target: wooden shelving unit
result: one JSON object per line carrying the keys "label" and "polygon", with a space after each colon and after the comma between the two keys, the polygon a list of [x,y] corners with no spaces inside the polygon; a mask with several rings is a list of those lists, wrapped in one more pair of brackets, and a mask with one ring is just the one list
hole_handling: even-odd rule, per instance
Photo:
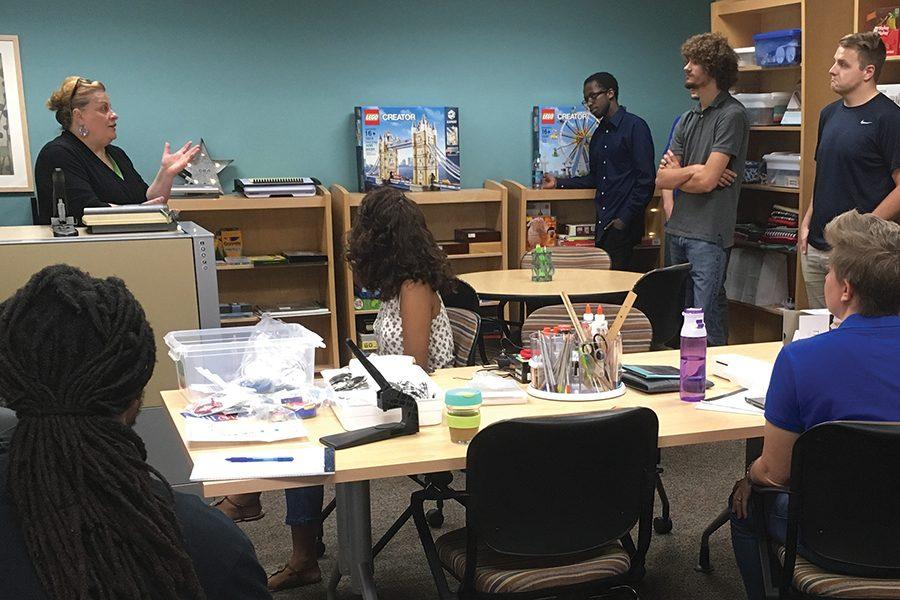
{"label": "wooden shelving unit", "polygon": [[[496,229],[501,232],[501,252],[476,253],[447,256],[455,273],[507,269],[507,188],[495,181],[486,180],[483,188],[465,189],[457,191],[423,192],[406,192],[407,196],[421,207],[428,226],[436,240],[453,240],[454,229],[481,227]],[[357,317],[377,314],[377,310],[355,310],[353,276],[348,264],[341,259],[346,236],[352,228],[364,194],[350,191],[339,185],[334,185],[330,188],[335,222],[334,255],[340,258],[335,270],[337,277],[337,289],[338,325],[341,339],[347,337],[357,339]],[[343,357],[348,357],[347,350],[343,346],[340,350]]]}
{"label": "wooden shelving unit", "polygon": [[[739,92],[801,91],[801,126],[776,126],[752,127],[747,160],[761,160],[762,155],[775,150],[801,153],[800,189],[754,184],[744,185],[738,209],[738,222],[764,223],[774,203],[798,208],[801,220],[811,200],[815,175],[815,154],[819,114],[823,107],[839,98],[830,89],[827,73],[832,64],[834,52],[841,37],[854,29],[854,2],[876,4],[882,0],[719,0],[711,3],[711,30],[725,34],[733,48],[753,46],[753,34],[774,30],[801,28],[801,64],[779,68],[741,67],[735,90]],[[729,301],[730,343],[781,340],[782,308],[760,307]],[[788,290],[798,307],[807,307],[805,287],[796,253],[783,253],[788,261]]]}
{"label": "wooden shelving unit", "polygon": [[[220,303],[242,302],[257,305],[270,305],[278,303],[319,301],[330,310],[330,314],[301,317],[285,317],[284,321],[297,322],[320,335],[325,340],[326,348],[316,350],[316,370],[338,366],[338,347],[335,285],[331,195],[326,188],[319,186],[316,195],[308,198],[267,198],[249,199],[239,195],[227,195],[210,199],[170,199],[169,207],[180,212],[181,219],[193,221],[214,233],[222,228],[237,227],[241,230],[244,256],[274,254],[288,250],[304,250],[320,252],[327,257],[326,261],[313,263],[290,263],[274,265],[216,265]],[[258,322],[257,316],[224,320],[222,326],[248,326]]]}
{"label": "wooden shelving unit", "polygon": [[[568,224],[596,222],[595,189],[533,189],[511,180],[504,180],[503,185],[509,190],[508,263],[510,269],[518,269],[522,257],[526,251],[526,209],[529,202],[550,202],[552,214],[557,218],[558,222]],[[647,271],[663,265],[664,220],[658,191],[656,191],[645,212],[645,232],[651,232],[660,241],[660,245],[634,247],[641,252],[636,252],[632,261],[636,270]]]}

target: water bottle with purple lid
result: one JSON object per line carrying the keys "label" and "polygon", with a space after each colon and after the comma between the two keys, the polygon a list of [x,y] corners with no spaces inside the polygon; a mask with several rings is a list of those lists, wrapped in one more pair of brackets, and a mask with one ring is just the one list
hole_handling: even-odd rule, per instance
{"label": "water bottle with purple lid", "polygon": [[680,400],[691,402],[697,402],[705,399],[706,379],[706,360],[707,336],[704,321],[703,309],[698,308],[688,308],[683,311],[684,322],[681,332],[680,365]]}

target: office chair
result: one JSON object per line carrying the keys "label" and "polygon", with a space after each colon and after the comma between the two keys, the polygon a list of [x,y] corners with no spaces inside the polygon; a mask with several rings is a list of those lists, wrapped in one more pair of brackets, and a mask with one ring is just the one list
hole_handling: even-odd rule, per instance
{"label": "office chair", "polygon": [[[606,251],[600,248],[592,247],[566,246],[551,246],[546,248],[552,253],[554,268],[575,268],[609,270],[611,265],[611,261]],[[520,263],[522,269],[531,269],[532,263],[533,251],[528,251],[522,257]]]}
{"label": "office chair", "polygon": [[[784,545],[767,539],[762,542],[761,555],[779,570],[777,598],[900,598],[900,481],[900,424],[836,421],[815,426],[802,434],[793,445],[790,488],[756,488],[754,509],[763,511],[763,497],[767,492],[789,492],[787,533]],[[768,595],[775,591],[767,584]]]}
{"label": "office chair", "polygon": [[[479,313],[459,308],[445,307],[453,333],[454,343],[454,367],[471,366],[475,364],[475,342],[479,339],[481,320]],[[409,477],[425,489],[434,489],[435,491],[452,490],[450,486],[454,476],[449,472],[439,472]],[[407,508],[373,547],[373,558],[393,537],[411,516],[411,512]],[[427,510],[426,517],[429,524],[434,527],[442,527],[444,520],[443,509],[444,499],[436,497],[436,508]],[[323,509],[320,520],[322,524],[336,508],[336,502],[333,498]],[[318,557],[323,556],[326,550],[323,540],[323,531],[320,525],[316,543]]]}
{"label": "office chair", "polygon": [[[651,338],[654,331],[648,318],[639,310],[633,308],[625,320],[622,329],[623,353],[644,352],[651,350]],[[527,340],[532,332],[541,330],[546,326],[568,324],[570,320],[563,304],[540,308],[529,314],[522,326],[522,334],[523,344],[527,344]],[[661,504],[661,516],[654,519],[654,530],[661,534],[669,533],[673,526],[670,516],[670,504],[661,477],[663,471],[660,467],[657,488]],[[602,307],[607,320],[611,324],[622,306],[602,303]],[[584,313],[585,303],[572,303],[577,316]],[[596,304],[591,308],[596,311]],[[657,463],[661,463],[660,457]]]}
{"label": "office chair", "polygon": [[650,350],[666,349],[669,342],[678,335],[682,325],[682,312],[684,305],[685,288],[689,280],[691,263],[684,263],[650,271],[637,282],[634,289],[637,295],[634,307],[646,315],[652,325],[653,333]]}
{"label": "office chair", "polygon": [[457,278],[446,286],[440,293],[443,302],[446,308],[461,308],[479,314],[481,319],[479,333],[477,337],[477,344],[482,364],[488,364],[488,359],[485,348],[484,333],[492,334],[500,331],[500,325],[495,317],[488,317],[480,315],[480,301],[476,291],[467,283]]}
{"label": "office chair", "polygon": [[[452,598],[444,569],[461,582],[457,598],[543,598],[562,595],[583,597],[625,591],[637,597],[630,585],[643,577],[645,556],[650,544],[656,470],[658,421],[654,412],[645,408],[629,408],[574,415],[517,419],[491,424],[476,435],[467,450],[467,490],[448,495],[466,506],[466,527],[448,532],[435,542],[425,520],[423,502],[434,497],[427,489],[414,492],[411,498],[413,517],[441,600]],[[630,534],[637,524],[637,544]]]}

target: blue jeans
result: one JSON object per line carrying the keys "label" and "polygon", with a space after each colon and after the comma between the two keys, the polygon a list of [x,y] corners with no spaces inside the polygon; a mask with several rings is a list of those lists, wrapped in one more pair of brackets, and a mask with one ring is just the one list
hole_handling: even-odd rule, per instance
{"label": "blue jeans", "polygon": [[286,511],[285,524],[290,526],[295,525],[304,525],[317,524],[320,520],[324,496],[324,486],[314,486],[310,487],[285,489]]}
{"label": "blue jeans", "polygon": [[[747,519],[739,519],[732,512],[731,523],[732,545],[737,563],[746,591],[748,600],[765,600],[765,593],[763,575],[763,566],[759,555],[760,541],[757,533],[759,525],[757,519],[762,517],[754,514],[752,501],[750,502]],[[766,518],[765,528],[771,538],[783,544],[786,536],[788,494],[766,494],[764,498]],[[732,499],[729,498],[729,507]]]}
{"label": "blue jeans", "polygon": [[674,235],[666,235],[666,264],[671,265],[690,262],[692,266],[690,274],[692,285],[688,286],[688,291],[684,306],[702,308],[707,331],[707,339],[710,346],[726,345],[727,341],[727,301],[725,297],[724,287],[729,253],[721,245],[701,240]]}

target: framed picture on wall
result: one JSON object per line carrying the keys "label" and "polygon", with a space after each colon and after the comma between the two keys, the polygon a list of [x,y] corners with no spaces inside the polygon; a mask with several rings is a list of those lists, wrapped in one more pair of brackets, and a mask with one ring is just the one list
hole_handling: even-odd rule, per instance
{"label": "framed picture on wall", "polygon": [[27,125],[18,42],[18,36],[0,35],[0,192],[33,192],[34,186],[28,138]]}

